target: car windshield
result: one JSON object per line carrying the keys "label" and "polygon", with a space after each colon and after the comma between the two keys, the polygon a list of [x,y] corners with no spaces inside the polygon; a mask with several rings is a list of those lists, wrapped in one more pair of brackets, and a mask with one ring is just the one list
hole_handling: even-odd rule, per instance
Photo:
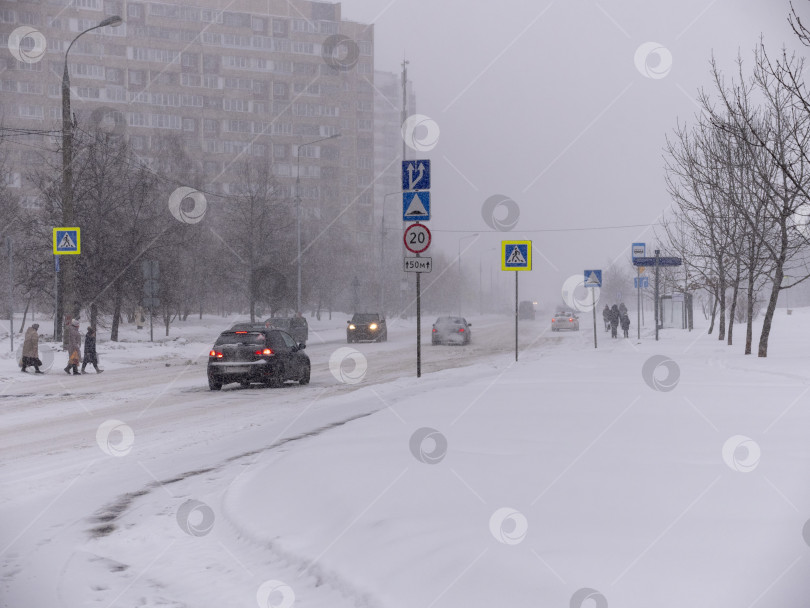
{"label": "car windshield", "polygon": [[266,320],[266,325],[284,329],[289,328],[291,324],[290,319],[286,318],[271,318]]}
{"label": "car windshield", "polygon": [[379,322],[379,315],[375,313],[355,313],[352,319],[352,323],[364,323]]}
{"label": "car windshield", "polygon": [[258,332],[245,332],[237,331],[235,332],[226,332],[220,335],[216,341],[215,345],[236,344],[265,344],[265,334]]}

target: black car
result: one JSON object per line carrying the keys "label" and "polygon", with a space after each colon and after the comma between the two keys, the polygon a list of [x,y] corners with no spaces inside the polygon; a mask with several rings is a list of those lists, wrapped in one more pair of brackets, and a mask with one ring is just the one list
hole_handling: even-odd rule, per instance
{"label": "black car", "polygon": [[293,317],[273,317],[266,319],[265,326],[283,330],[290,334],[294,338],[296,342],[306,344],[308,337],[308,324],[306,318],[302,316],[295,316]]}
{"label": "black car", "polygon": [[439,317],[433,325],[432,332],[432,345],[436,345],[446,343],[468,345],[471,341],[471,333],[470,329],[471,323],[468,323],[464,317]]}
{"label": "black car", "polygon": [[377,313],[355,313],[350,321],[347,321],[347,342],[350,343],[361,341],[387,341],[387,330],[385,318],[381,315]]}
{"label": "black car", "polygon": [[310,358],[303,351],[305,344],[296,344],[293,338],[286,332],[270,328],[257,328],[259,329],[229,330],[221,333],[210,352],[207,369],[208,382],[210,390],[220,390],[225,383],[239,382],[244,388],[255,382],[273,386],[280,386],[286,381],[297,381],[302,385],[310,383]]}
{"label": "black car", "polygon": [[534,305],[533,301],[520,301],[518,307],[518,318],[526,320],[535,320],[536,316]]}

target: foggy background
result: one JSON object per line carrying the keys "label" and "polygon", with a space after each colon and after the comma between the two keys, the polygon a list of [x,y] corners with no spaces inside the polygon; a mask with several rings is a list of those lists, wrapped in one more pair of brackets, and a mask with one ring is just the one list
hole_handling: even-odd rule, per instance
{"label": "foggy background", "polygon": [[[462,241],[464,275],[471,283],[480,266],[486,290],[491,272],[504,290],[513,288],[513,274],[500,272],[499,243],[505,239],[532,239],[534,247],[534,271],[521,275],[521,297],[544,300],[549,308],[561,301],[560,290],[566,278],[587,268],[603,268],[614,259],[629,259],[631,242],[646,242],[649,256],[654,239],[653,226],[670,203],[664,184],[662,149],[677,120],[690,121],[697,108],[694,99],[700,86],[710,90],[709,61],[713,52],[730,77],[738,51],[750,66],[751,52],[762,34],[770,52],[799,46],[786,19],[790,5],[787,1],[721,0],[590,2],[524,2],[509,0],[488,5],[465,2],[344,0],[343,18],[375,24],[375,69],[399,72],[404,56],[417,94],[417,112],[435,120],[441,131],[437,146],[429,152],[408,151],[409,156],[432,159],[432,251],[439,249],[456,259],[459,237],[479,232],[479,236]],[[520,220],[511,232],[499,232],[488,227],[481,215],[482,202],[495,193],[510,197],[520,206]],[[671,70],[662,78],[645,78],[633,63],[637,47],[653,41],[671,51]],[[797,2],[798,11],[810,15],[809,3]],[[636,227],[586,230],[581,229],[631,225]],[[649,57],[648,65],[654,69],[657,57]]]}

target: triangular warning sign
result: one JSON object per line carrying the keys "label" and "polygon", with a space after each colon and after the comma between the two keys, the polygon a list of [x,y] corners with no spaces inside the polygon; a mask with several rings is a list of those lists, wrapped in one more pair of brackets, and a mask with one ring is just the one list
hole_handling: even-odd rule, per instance
{"label": "triangular warning sign", "polygon": [[509,264],[517,264],[526,265],[527,261],[521,252],[519,246],[514,246],[513,250],[508,257],[506,263]]}
{"label": "triangular warning sign", "polygon": [[600,282],[596,274],[597,273],[591,272],[586,281],[586,283],[598,285]]}
{"label": "triangular warning sign", "polygon": [[71,249],[76,249],[76,245],[70,237],[70,233],[65,232],[61,240],[58,245],[58,249],[62,250]]}
{"label": "triangular warning sign", "polygon": [[422,202],[420,197],[418,193],[416,193],[411,200],[407,209],[404,215],[406,216],[424,216],[428,215],[428,213]]}

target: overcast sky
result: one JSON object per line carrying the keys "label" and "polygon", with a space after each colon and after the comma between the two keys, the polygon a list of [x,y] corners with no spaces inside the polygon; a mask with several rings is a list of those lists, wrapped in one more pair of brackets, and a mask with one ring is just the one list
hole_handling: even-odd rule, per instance
{"label": "overcast sky", "polygon": [[[690,120],[696,109],[694,98],[699,87],[709,86],[708,62],[712,53],[729,68],[739,49],[747,60],[761,33],[770,49],[797,45],[786,20],[790,5],[784,0],[690,0],[548,1],[502,0],[488,4],[456,0],[344,0],[343,18],[375,23],[376,69],[398,72],[404,55],[409,61],[409,75],[415,83],[418,112],[429,116],[440,127],[438,144],[431,151],[409,156],[430,158],[433,162],[432,191],[434,246],[454,255],[463,230],[482,235],[464,255],[465,268],[478,273],[478,252],[485,253],[484,276],[499,262],[497,247],[502,239],[533,239],[536,269],[521,281],[521,297],[557,298],[564,279],[587,268],[603,268],[611,258],[628,257],[631,241],[652,241],[652,230],[643,228],[550,232],[539,230],[655,223],[670,202],[664,187],[662,147],[678,118]],[[519,205],[520,219],[511,232],[494,231],[482,219],[481,206],[488,197],[499,194],[510,197]],[[658,43],[666,51],[654,52],[637,68],[634,54],[644,43]],[[810,1],[796,0],[797,7],[810,18]],[[665,65],[667,50],[671,55],[671,69]]]}

